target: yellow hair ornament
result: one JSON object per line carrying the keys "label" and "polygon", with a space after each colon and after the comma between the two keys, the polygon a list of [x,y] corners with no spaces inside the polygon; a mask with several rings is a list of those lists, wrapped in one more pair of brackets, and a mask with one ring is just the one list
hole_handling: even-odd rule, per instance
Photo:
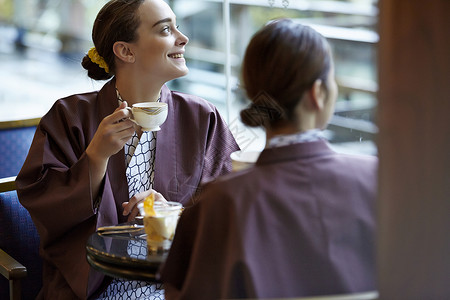
{"label": "yellow hair ornament", "polygon": [[106,73],[109,73],[109,68],[103,57],[99,55],[99,54],[96,48],[94,47],[93,47],[88,51],[88,55],[92,62],[93,62],[98,65],[106,71]]}

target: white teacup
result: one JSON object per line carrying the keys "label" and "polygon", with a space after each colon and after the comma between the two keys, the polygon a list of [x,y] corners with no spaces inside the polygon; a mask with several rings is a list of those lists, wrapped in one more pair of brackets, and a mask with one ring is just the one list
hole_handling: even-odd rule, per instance
{"label": "white teacup", "polygon": [[159,127],[164,123],[167,118],[168,112],[168,107],[167,103],[157,102],[143,102],[132,105],[132,107],[126,107],[132,114],[131,121],[142,127],[142,130],[147,131],[158,131],[162,128]]}

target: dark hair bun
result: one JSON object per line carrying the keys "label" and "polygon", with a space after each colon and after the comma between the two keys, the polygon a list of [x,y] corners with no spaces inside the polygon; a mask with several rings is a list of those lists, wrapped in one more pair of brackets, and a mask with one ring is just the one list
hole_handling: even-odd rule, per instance
{"label": "dark hair bun", "polygon": [[260,114],[257,112],[251,107],[244,109],[240,112],[241,121],[246,125],[252,127],[257,127],[264,126],[265,123],[266,125],[267,120],[264,115]]}
{"label": "dark hair bun", "polygon": [[91,60],[87,54],[83,57],[81,65],[88,71],[88,76],[93,79],[96,80],[106,80],[112,77],[112,74],[107,73],[105,70]]}
{"label": "dark hair bun", "polygon": [[255,97],[254,96],[253,103],[247,108],[242,110],[240,114],[242,123],[251,127],[266,126],[270,124],[274,124],[278,121],[286,118],[285,110],[269,95],[266,92],[262,91]]}

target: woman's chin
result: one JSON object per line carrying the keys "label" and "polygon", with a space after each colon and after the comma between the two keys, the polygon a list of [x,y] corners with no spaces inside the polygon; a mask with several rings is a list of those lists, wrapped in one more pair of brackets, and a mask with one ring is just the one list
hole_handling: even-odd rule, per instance
{"label": "woman's chin", "polygon": [[178,70],[180,71],[176,73],[178,74],[175,74],[176,77],[172,78],[174,79],[179,78],[185,76],[189,73],[189,69],[187,67],[183,69]]}

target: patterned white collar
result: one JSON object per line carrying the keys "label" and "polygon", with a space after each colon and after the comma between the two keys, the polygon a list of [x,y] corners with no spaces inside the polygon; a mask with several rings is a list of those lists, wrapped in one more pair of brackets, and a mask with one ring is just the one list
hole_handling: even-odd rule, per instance
{"label": "patterned white collar", "polygon": [[268,141],[267,146],[268,148],[272,148],[285,146],[298,143],[301,143],[317,141],[323,139],[321,135],[321,129],[313,129],[306,131],[293,134],[285,135],[278,135],[273,137]]}

